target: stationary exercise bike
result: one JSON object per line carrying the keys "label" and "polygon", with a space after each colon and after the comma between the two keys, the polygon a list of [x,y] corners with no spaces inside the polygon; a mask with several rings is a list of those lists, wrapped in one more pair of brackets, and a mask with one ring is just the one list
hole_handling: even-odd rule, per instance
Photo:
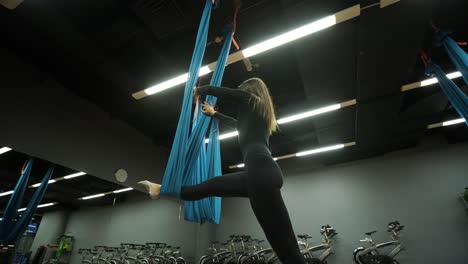
{"label": "stationary exercise bike", "polygon": [[97,253],[95,251],[94,253],[92,249],[79,249],[78,252],[79,255],[81,255],[81,264],[92,264],[94,261],[94,257]]}
{"label": "stationary exercise bike", "polygon": [[[297,235],[302,241],[298,243],[301,247],[301,253],[305,256],[307,264],[326,264],[328,257],[333,254],[332,242],[332,238],[338,234],[334,228],[329,225],[321,226],[321,230],[320,232],[323,237],[323,244],[315,246],[310,246],[307,241],[312,236],[306,235]],[[318,253],[321,252],[321,254]]]}
{"label": "stationary exercise bike", "polygon": [[[355,250],[353,255],[353,259],[356,264],[400,264],[395,258],[403,249],[402,245],[401,245],[399,232],[404,229],[404,226],[400,225],[399,221],[389,222],[387,232],[391,233],[391,241],[383,243],[376,244],[372,238],[372,235],[378,231],[373,231],[365,233],[367,237],[359,241],[362,242],[366,242],[370,244],[370,246],[366,248],[364,247],[360,247]],[[385,249],[391,249],[391,247],[395,247],[387,254],[383,254],[379,252]]]}

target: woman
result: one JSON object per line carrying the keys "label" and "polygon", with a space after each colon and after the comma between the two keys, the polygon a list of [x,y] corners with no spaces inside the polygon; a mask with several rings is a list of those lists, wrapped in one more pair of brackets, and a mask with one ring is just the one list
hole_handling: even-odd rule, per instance
{"label": "woman", "polygon": [[[181,189],[181,200],[192,201],[214,196],[223,197],[244,197],[249,198],[251,206],[270,244],[283,264],[303,264],[305,260],[298,247],[289,216],[280,192],[283,182],[281,169],[272,157],[269,148],[269,136],[278,129],[273,104],[267,87],[261,79],[255,78],[246,81],[240,85],[239,89],[233,89],[221,87],[204,86],[195,90],[195,96],[213,95],[222,100],[230,101],[238,105],[238,120],[224,115],[214,110],[212,106],[204,102],[203,107],[203,114],[215,117],[224,122],[235,124],[239,133],[239,142],[245,165],[245,171],[233,173],[213,178],[201,184],[192,186],[186,186]],[[145,181],[140,183],[145,185],[152,198],[159,198],[160,190],[160,185]]]}

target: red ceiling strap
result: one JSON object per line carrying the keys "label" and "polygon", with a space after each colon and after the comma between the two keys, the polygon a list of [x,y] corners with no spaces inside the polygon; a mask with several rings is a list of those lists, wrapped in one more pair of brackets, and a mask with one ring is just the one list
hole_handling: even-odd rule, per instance
{"label": "red ceiling strap", "polygon": [[237,19],[240,8],[240,4],[238,2],[236,7],[233,18],[233,33],[232,42],[234,46],[235,46],[238,51],[240,48],[236,40],[235,39],[235,35],[237,28]]}
{"label": "red ceiling strap", "polygon": [[21,170],[21,174],[24,174],[24,171],[26,166],[28,162],[29,161],[26,161],[23,166]]}
{"label": "red ceiling strap", "polygon": [[431,63],[431,61],[427,54],[422,50],[421,49],[420,54],[421,59],[426,67]]}
{"label": "red ceiling strap", "polygon": [[[198,116],[198,112],[200,96],[194,96],[195,109],[194,112],[193,120],[194,122],[197,116]],[[201,85],[201,77],[199,77],[198,80],[197,87],[200,87]]]}

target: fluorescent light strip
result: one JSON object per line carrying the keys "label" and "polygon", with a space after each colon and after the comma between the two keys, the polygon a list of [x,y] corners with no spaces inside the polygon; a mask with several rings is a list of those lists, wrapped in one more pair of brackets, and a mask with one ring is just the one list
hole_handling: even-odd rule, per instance
{"label": "fluorescent light strip", "polygon": [[[155,85],[144,90],[145,95],[151,95],[168,89],[184,83],[187,82],[189,75],[190,74],[186,73],[156,85]],[[199,73],[199,77],[203,76],[212,72],[212,71],[207,64],[206,66],[201,67]]]}
{"label": "fluorescent light strip", "polygon": [[465,119],[463,118],[459,118],[461,119],[452,120],[443,122],[443,124],[441,125],[445,126],[449,126],[457,124],[464,123],[465,121]]}
{"label": "fluorescent light strip", "polygon": [[49,207],[58,204],[55,202],[51,203],[50,203],[39,205],[38,204],[37,208]]}
{"label": "fluorescent light strip", "polygon": [[[357,103],[356,99],[354,99],[338,104],[336,104],[316,109],[290,116],[283,118],[278,119],[277,122],[279,124],[284,124],[292,122],[311,117],[315,116],[340,109],[343,108],[354,105]],[[218,140],[222,140],[233,137],[238,136],[238,131],[231,131],[233,132],[228,132],[220,135]],[[209,139],[205,139],[205,143],[209,143]]]}
{"label": "fluorescent light strip", "polygon": [[449,126],[458,124],[466,122],[464,118],[459,118],[461,119],[456,119],[442,122],[438,123],[431,124],[427,126],[427,129],[432,129],[440,127]]}
{"label": "fluorescent light strip", "polygon": [[262,42],[251,47],[244,49],[242,52],[245,58],[251,57],[264,52],[304,37],[315,33],[330,27],[336,25],[336,18],[334,14],[330,16],[326,17],[298,28],[285,33],[278,36]]}
{"label": "fluorescent light strip", "polygon": [[[53,203],[49,203],[38,205],[37,208],[41,208],[48,207],[58,204],[57,202],[51,202]],[[22,208],[17,210],[19,211],[17,212],[21,212],[26,210],[28,208]]]}
{"label": "fluorescent light strip", "polygon": [[[39,187],[41,183],[37,183],[33,185],[32,184],[31,188],[35,188]],[[48,181],[48,184],[51,184],[57,182],[55,179],[52,179]]]}
{"label": "fluorescent light strip", "polygon": [[113,193],[120,193],[124,192],[131,191],[134,189],[132,188],[124,188],[126,189],[122,189],[113,191]]}
{"label": "fluorescent light strip", "polygon": [[302,119],[314,116],[333,111],[337,110],[341,108],[341,104],[336,104],[325,107],[324,107],[317,109],[294,115],[283,118],[277,120],[278,125],[284,124]]}
{"label": "fluorescent light strip", "polygon": [[79,198],[81,200],[87,200],[97,198],[102,197],[106,195],[105,193],[99,193],[101,194],[92,195]]}
{"label": "fluorescent light strip", "polygon": [[[77,173],[71,174],[63,177],[49,180],[48,184],[51,184],[60,181],[74,178],[82,176],[87,174],[84,172],[79,172]],[[13,190],[10,191],[2,193],[0,193],[0,197],[12,194],[13,192]],[[39,187],[41,183],[38,183],[31,185],[30,188],[35,188]]]}
{"label": "fluorescent light strip", "polygon": [[14,193],[14,192],[12,189],[11,191],[7,191],[7,192],[0,193],[0,197],[10,195]]}
{"label": "fluorescent light strip", "polygon": [[[220,135],[219,138],[219,140],[223,140],[229,138],[235,137],[239,135],[238,131],[234,131],[226,133]],[[206,138],[205,141],[205,143],[208,143],[209,142],[209,138]]]}
{"label": "fluorescent light strip", "polygon": [[112,191],[104,193],[102,193],[94,195],[87,196],[79,198],[79,200],[87,200],[96,198],[103,197],[110,194],[116,194],[124,192],[126,192],[134,190],[133,188],[129,187],[130,188],[126,188]]}
{"label": "fluorescent light strip", "polygon": [[[432,78],[421,81],[405,85],[401,87],[401,91],[404,92],[415,89],[431,85],[437,83],[439,83],[438,82],[437,78]],[[450,79],[455,79],[461,77],[463,77],[462,76],[461,72],[457,72],[459,71],[455,72],[454,72],[447,74],[447,78]]]}
{"label": "fluorescent light strip", "polygon": [[62,177],[65,179],[70,179],[78,177],[85,175],[87,174],[84,172],[79,172],[77,173],[72,174]]}
{"label": "fluorescent light strip", "polygon": [[13,149],[7,147],[3,147],[1,148],[0,149],[0,155],[10,151]]}
{"label": "fluorescent light strip", "polygon": [[[278,157],[275,157],[274,160],[280,160],[287,159],[295,157],[299,157],[311,155],[326,152],[344,148],[356,145],[356,143],[354,142],[351,142],[343,144],[338,144],[330,146],[319,148],[309,150],[300,152],[294,154],[290,154]],[[237,164],[239,165],[235,165],[228,167],[232,169],[237,168],[241,168],[245,167],[245,164]]]}
{"label": "fluorescent light strip", "polygon": [[[267,51],[310,35],[325,29],[359,16],[362,12],[359,4],[334,14],[289,31],[278,36],[259,43],[243,50],[231,54],[228,58],[227,65],[243,60],[247,58]],[[189,74],[185,73],[176,77],[155,85],[144,90],[131,95],[136,99],[140,99],[168,89],[184,83],[188,80]],[[199,76],[206,75],[214,70],[216,62],[203,66],[200,70]]]}
{"label": "fluorescent light strip", "polygon": [[[82,176],[87,174],[84,172],[80,172],[76,173],[64,176],[63,177],[49,180],[48,184],[51,184],[57,182],[74,178]],[[30,188],[36,188],[40,186],[40,183],[36,183],[36,184],[30,186]]]}
{"label": "fluorescent light strip", "polygon": [[310,155],[316,154],[324,152],[331,151],[344,148],[346,146],[343,144],[338,144],[336,145],[331,146],[315,149],[309,150],[301,152],[296,153],[295,155],[298,157]]}

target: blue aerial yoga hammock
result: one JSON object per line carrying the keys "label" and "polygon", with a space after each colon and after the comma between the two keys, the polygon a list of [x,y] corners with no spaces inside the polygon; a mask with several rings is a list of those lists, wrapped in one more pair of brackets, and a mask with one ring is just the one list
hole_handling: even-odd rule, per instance
{"label": "blue aerial yoga hammock", "polygon": [[21,213],[21,217],[19,217],[15,223],[14,219],[23,200],[25,191],[27,189],[29,177],[33,161],[31,158],[27,163],[17,184],[4,212],[3,219],[0,223],[0,243],[13,243],[17,241],[26,229],[31,220],[47,189],[48,183],[52,175],[54,170],[53,166],[50,167],[42,180],[40,185],[34,193],[25,211]]}
{"label": "blue aerial yoga hammock", "polygon": [[33,161],[32,159],[28,160],[16,185],[13,193],[10,197],[9,201],[4,211],[3,215],[3,219],[0,223],[0,242],[6,241],[7,236],[9,231],[12,230],[13,226],[15,225],[14,220],[18,210],[20,207],[24,197],[25,189],[26,191]]}
{"label": "blue aerial yoga hammock", "polygon": [[[202,114],[198,114],[193,124],[192,134],[190,136],[188,148],[187,164],[183,174],[185,178],[184,185],[192,185],[201,183],[211,178],[222,175],[221,163],[220,146],[218,138],[219,134],[218,120]],[[200,222],[209,221],[218,225],[221,211],[221,198],[215,197],[193,202],[185,202],[185,219],[189,221]],[[232,41],[232,25],[228,25],[224,31],[224,37],[225,41],[211,80],[210,85],[215,86],[220,86],[221,84]],[[214,105],[216,104],[216,97],[212,96],[207,96],[206,101]],[[205,148],[204,139],[210,125],[208,146]],[[201,113],[201,105],[199,105],[197,113]]]}
{"label": "blue aerial yoga hammock", "polygon": [[468,98],[463,92],[453,81],[449,79],[440,67],[437,64],[431,63],[426,67],[426,72],[429,74],[434,74],[437,79],[442,90],[458,113],[465,119],[466,126],[468,123]]}
{"label": "blue aerial yoga hammock", "polygon": [[[162,194],[179,197],[182,186],[187,185],[199,184],[213,177],[221,175],[221,160],[220,153],[218,124],[216,120],[201,114],[196,117],[190,130],[192,113],[193,91],[197,81],[206,46],[212,6],[211,0],[206,1],[197,36],[195,47],[189,70],[189,76],[185,86],[183,102],[175,137],[162,183]],[[207,221],[214,223],[219,223],[221,207],[221,200],[218,198],[209,198],[198,201],[190,202],[185,202],[185,219],[189,221],[201,223]],[[233,33],[232,27],[224,31],[225,37],[224,45],[211,81],[211,85],[220,85],[230,48]],[[209,141],[207,146],[203,143],[209,126]],[[216,103],[216,98],[208,95],[207,102]],[[200,112],[201,105],[197,111]]]}
{"label": "blue aerial yoga hammock", "polygon": [[[459,89],[455,83],[447,77],[439,65],[432,63],[424,53],[423,60],[427,63],[426,72],[429,74],[434,74],[438,80],[440,87],[460,116],[464,118],[467,125],[468,125],[468,98],[461,89]],[[449,36],[450,34],[446,32],[438,31],[435,36],[435,44],[438,46],[444,46],[450,58],[456,67],[461,73],[466,84],[468,84],[468,56],[464,50],[460,48],[456,42]]]}
{"label": "blue aerial yoga hammock", "polygon": [[437,46],[443,45],[445,48],[450,58],[462,75],[466,84],[468,84],[468,54],[451,38],[449,33],[439,31],[435,37],[435,41]]}
{"label": "blue aerial yoga hammock", "polygon": [[42,180],[40,186],[36,190],[27,206],[25,211],[21,213],[21,217],[17,221],[13,229],[9,233],[6,239],[6,241],[12,242],[16,242],[21,236],[23,234],[35,213],[37,207],[41,202],[46,192],[48,185],[48,183],[54,171],[54,166],[50,166]]}

